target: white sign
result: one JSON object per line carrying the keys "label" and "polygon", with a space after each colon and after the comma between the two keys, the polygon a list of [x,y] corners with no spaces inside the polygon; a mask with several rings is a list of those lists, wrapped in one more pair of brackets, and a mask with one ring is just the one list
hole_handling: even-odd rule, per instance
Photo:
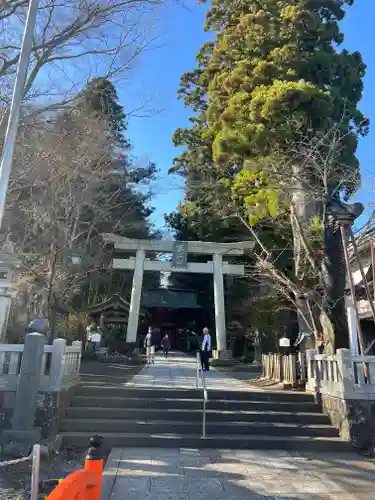
{"label": "white sign", "polygon": [[290,339],[285,337],[279,339],[279,346],[282,347],[290,347]]}

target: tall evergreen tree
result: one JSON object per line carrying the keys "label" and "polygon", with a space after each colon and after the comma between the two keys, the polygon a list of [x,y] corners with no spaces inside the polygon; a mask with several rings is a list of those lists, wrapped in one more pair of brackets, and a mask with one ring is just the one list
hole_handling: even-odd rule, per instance
{"label": "tall evergreen tree", "polygon": [[[96,228],[97,233],[112,232],[130,238],[148,238],[156,236],[152,229],[148,220],[153,211],[150,202],[150,195],[144,188],[154,179],[157,170],[155,164],[151,162],[145,166],[134,166],[130,153],[132,146],[127,135],[127,118],[123,107],[119,102],[117,92],[112,82],[104,78],[95,78],[87,85],[77,97],[77,111],[90,116],[94,115],[99,121],[105,121],[108,131],[108,174],[105,183],[98,186],[97,197],[94,201],[93,206],[108,205],[108,199],[110,201],[106,216],[99,221]],[[98,297],[116,292],[128,296],[131,279],[122,272],[101,273],[96,285],[100,291]],[[150,274],[145,277],[144,286],[152,286],[159,278]],[[90,217],[95,217],[95,213],[91,213]]]}
{"label": "tall evergreen tree", "polygon": [[[152,180],[156,166],[152,164],[141,168],[134,167],[130,154],[130,145],[126,134],[127,128],[125,112],[118,101],[115,89],[109,80],[97,79],[86,87],[77,97],[71,108],[52,117],[47,122],[41,117],[21,128],[10,183],[5,223],[15,242],[19,257],[25,265],[24,290],[31,299],[25,301],[31,309],[30,314],[49,317],[51,326],[51,341],[55,333],[57,311],[72,305],[78,311],[85,310],[90,299],[97,301],[114,292],[130,297],[131,275],[109,271],[110,256],[101,237],[101,233],[110,232],[129,237],[150,237],[154,236],[148,217],[152,211],[144,186]],[[83,258],[80,266],[70,267],[68,258],[71,251],[78,252]]]}
{"label": "tall evergreen tree", "polygon": [[[220,197],[224,206],[234,201],[246,212],[252,224],[280,216],[292,204],[296,205],[300,225],[307,230],[315,217],[322,217],[324,202],[332,196],[349,196],[358,186],[360,175],[356,152],[358,137],[367,133],[369,123],[357,107],[362,95],[365,66],[359,53],[340,49],[343,39],[339,24],[352,0],[212,0],[207,15],[205,29],[214,33],[215,39],[203,46],[197,57],[198,68],[182,76],[180,94],[195,113],[191,127],[177,130],[174,136],[175,145],[187,147],[176,161],[173,170],[186,176],[188,193],[193,196],[185,208],[200,211],[196,199],[204,199],[215,211],[220,202],[216,199],[211,205],[211,198]],[[327,310],[335,330],[337,347],[347,347],[348,339],[343,298],[345,275],[342,265],[342,249],[334,237],[326,239],[326,254],[335,256],[336,264],[330,267],[326,282]],[[318,175],[314,165],[298,154],[298,146],[305,137],[327,137],[332,129],[340,139],[327,176]],[[318,150],[322,157],[329,157],[332,146],[321,141]],[[295,186],[295,195],[286,198],[285,184]],[[293,222],[294,242],[298,248],[299,229]],[[209,184],[203,181],[208,177],[215,180],[212,191],[207,193]],[[283,165],[283,172],[274,165]]]}

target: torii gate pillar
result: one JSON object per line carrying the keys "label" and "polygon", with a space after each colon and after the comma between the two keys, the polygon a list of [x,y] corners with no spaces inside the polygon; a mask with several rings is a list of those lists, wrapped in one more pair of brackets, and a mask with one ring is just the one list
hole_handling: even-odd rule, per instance
{"label": "torii gate pillar", "polygon": [[214,295],[215,318],[217,349],[219,351],[219,355],[227,350],[226,333],[225,308],[224,288],[222,255],[217,253],[213,255],[213,273]]}
{"label": "torii gate pillar", "polygon": [[[124,259],[114,257],[112,265],[113,269],[134,270],[126,342],[135,343],[137,339],[138,321],[142,290],[143,272],[148,271],[213,274],[216,335],[217,351],[216,356],[222,358],[228,357],[226,335],[224,285],[223,274],[244,276],[244,265],[232,264],[223,261],[223,256],[242,256],[245,250],[253,249],[254,243],[250,241],[231,243],[216,243],[195,241],[177,242],[161,240],[143,240],[129,239],[111,234],[103,234],[103,239],[108,242],[113,243],[115,251],[133,251],[137,256]],[[146,258],[146,251],[154,253],[173,253],[172,261],[151,260]],[[187,262],[188,253],[199,255],[212,255],[214,260],[206,262]]]}
{"label": "torii gate pillar", "polygon": [[127,334],[126,341],[129,343],[135,343],[137,338],[138,323],[139,319],[139,314],[141,299],[143,278],[145,254],[145,249],[138,249],[136,255],[133,277],[132,286],[130,305],[127,329]]}

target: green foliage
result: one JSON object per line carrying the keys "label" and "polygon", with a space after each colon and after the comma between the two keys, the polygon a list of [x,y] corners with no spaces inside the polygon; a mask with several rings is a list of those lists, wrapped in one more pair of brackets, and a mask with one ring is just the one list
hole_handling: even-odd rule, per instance
{"label": "green foliage", "polygon": [[[154,210],[150,205],[150,195],[145,188],[155,177],[157,171],[155,163],[150,163],[145,166],[134,166],[129,153],[132,147],[127,137],[127,124],[126,115],[123,107],[119,102],[115,87],[109,80],[102,78],[95,78],[82,90],[77,99],[77,107],[85,114],[96,116],[98,120],[106,122],[108,130],[108,153],[109,157],[107,182],[101,185],[91,209],[90,217],[95,219],[97,207],[106,206],[106,216],[95,225],[97,233],[112,232],[130,238],[149,238],[155,236],[149,223],[148,218]],[[111,273],[105,272],[95,273],[86,284],[86,300],[96,302],[100,301],[112,293],[118,293],[129,298],[131,277],[115,271]],[[144,286],[155,277],[147,276]],[[95,291],[94,300],[90,295],[93,287]]]}
{"label": "green foliage", "polygon": [[98,77],[91,80],[81,92],[77,95],[77,104],[84,112],[96,115],[100,120],[105,119],[108,123],[111,139],[113,143],[122,148],[127,150],[131,147],[126,137],[127,126],[125,113],[123,107],[119,104],[116,90],[112,82],[102,77]]}
{"label": "green foliage", "polygon": [[[150,204],[150,195],[147,191],[148,184],[153,180],[156,170],[155,164],[148,164],[139,168],[133,164],[129,153],[131,146],[127,137],[127,125],[124,109],[118,101],[116,91],[112,83],[102,77],[92,80],[79,94],[70,107],[49,118],[47,123],[42,116],[20,130],[12,173],[3,228],[11,234],[24,267],[23,276],[26,291],[30,300],[23,301],[30,307],[31,316],[49,317],[55,323],[57,310],[66,315],[67,311],[81,312],[86,310],[87,306],[117,292],[129,298],[132,277],[109,270],[111,253],[105,246],[101,237],[102,232],[113,232],[121,236],[140,238],[156,236],[148,220],[153,210]],[[83,256],[81,265],[73,269],[67,265],[68,253],[72,250]]]}
{"label": "green foliage", "polygon": [[127,123],[125,111],[119,102],[115,87],[110,81],[104,78],[94,78],[80,93],[77,98],[77,107],[81,112],[90,116],[95,115],[99,121],[105,121],[108,129],[108,154],[110,158],[108,165],[108,182],[99,189],[97,204],[106,203],[108,199],[112,200],[109,214],[98,229],[102,232],[112,231],[114,226],[116,234],[137,237],[146,237],[149,233],[149,229],[147,219],[154,210],[149,206],[149,195],[138,188],[148,184],[154,179],[157,170],[154,162],[142,167],[134,167],[129,152],[132,147],[127,137]]}
{"label": "green foliage", "polygon": [[[304,183],[313,190],[322,190],[328,196],[335,192],[347,197],[358,187],[360,176],[356,153],[358,138],[368,132],[368,120],[357,107],[362,95],[365,66],[359,53],[340,48],[343,38],[339,25],[351,0],[211,0],[204,28],[214,34],[214,39],[203,45],[197,57],[197,67],[182,76],[179,95],[193,112],[189,127],[178,129],[173,136],[174,145],[185,148],[170,171],[183,175],[186,182],[185,203],[178,209],[180,220],[200,236],[223,238],[221,231],[233,213],[244,216],[277,254],[276,265],[289,274],[292,268],[293,236],[289,225],[290,187],[295,181],[293,166],[304,164]],[[306,161],[299,150],[301,138],[326,136],[334,127],[340,140],[326,179],[322,179],[313,162]],[[322,251],[322,228],[317,217],[307,229],[307,240],[320,259]],[[323,157],[331,152],[322,142],[319,153]],[[280,254],[282,244],[278,247],[272,242],[281,241],[288,250]],[[313,276],[308,268],[305,283],[312,283]],[[231,226],[225,232],[225,238],[230,238]],[[302,255],[306,266],[309,260]],[[234,226],[233,239],[238,228]]]}
{"label": "green foliage", "polygon": [[[268,217],[276,217],[281,211],[282,198],[279,185],[275,181],[268,166],[272,158],[264,158],[254,164],[253,160],[245,162],[243,168],[238,174],[232,184],[232,195],[237,207],[243,207],[244,211],[248,216],[250,224],[253,225]],[[260,169],[262,160],[264,164],[264,169]]]}
{"label": "green foliage", "polygon": [[[187,149],[176,162],[176,170],[182,172],[211,168],[205,160],[210,156],[210,163],[216,165],[222,176],[234,183],[234,192],[243,180],[251,192],[246,196],[241,185],[241,195],[245,207],[250,209],[250,221],[277,214],[279,203],[277,194],[264,189],[264,185],[259,186],[259,196],[254,193],[253,179],[266,176],[262,166],[269,155],[287,150],[300,133],[326,132],[339,122],[342,141],[337,164],[349,166],[351,173],[343,183],[341,167],[331,173],[330,183],[333,190],[340,182],[340,190],[346,194],[355,190],[359,179],[358,164],[355,154],[358,136],[368,133],[368,121],[357,108],[362,92],[365,67],[360,54],[337,49],[344,39],[338,24],[345,14],[344,6],[353,2],[325,0],[297,0],[292,3],[288,0],[265,0],[261,2],[249,0],[213,0],[207,15],[206,28],[216,34],[215,40],[203,46],[197,58],[199,68],[182,76],[180,95],[193,110],[199,113],[191,129],[179,129],[174,138],[176,145],[185,145]],[[248,172],[246,164],[249,159],[252,163],[252,174]],[[234,179],[234,172],[240,173],[242,169],[246,171]],[[254,215],[254,206],[259,207],[259,214]],[[267,172],[267,183],[274,183]]]}

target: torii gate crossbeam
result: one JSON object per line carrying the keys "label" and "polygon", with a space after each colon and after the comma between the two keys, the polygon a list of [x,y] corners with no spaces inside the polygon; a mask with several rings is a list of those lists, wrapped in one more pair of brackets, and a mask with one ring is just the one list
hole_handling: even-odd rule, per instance
{"label": "torii gate crossbeam", "polygon": [[[115,251],[134,251],[137,256],[124,259],[114,258],[112,265],[113,269],[134,270],[126,342],[135,343],[136,341],[144,271],[174,272],[208,274],[213,274],[214,296],[217,349],[219,357],[225,357],[227,352],[225,312],[224,287],[223,274],[244,276],[244,266],[223,261],[224,256],[242,256],[245,250],[251,250],[255,244],[251,241],[232,243],[220,243],[193,241],[181,242],[158,240],[143,240],[129,239],[111,234],[102,234],[104,241],[113,244]],[[179,255],[175,261],[154,261],[146,258],[146,252],[177,253],[176,248],[184,249],[185,256]],[[212,255],[214,260],[205,263],[197,262],[187,262],[187,254]]]}

